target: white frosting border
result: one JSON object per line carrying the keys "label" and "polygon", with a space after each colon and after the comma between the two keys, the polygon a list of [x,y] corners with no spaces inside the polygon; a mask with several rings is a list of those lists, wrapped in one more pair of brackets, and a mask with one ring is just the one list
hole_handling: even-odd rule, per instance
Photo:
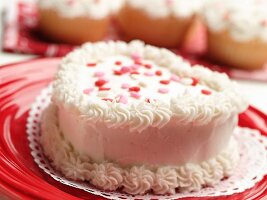
{"label": "white frosting border", "polygon": [[162,195],[167,194],[174,194],[178,188],[182,192],[198,191],[204,186],[211,186],[217,183],[223,178],[229,176],[232,172],[239,159],[239,154],[236,141],[232,140],[227,148],[214,158],[210,159],[199,164],[195,164],[189,163],[183,166],[134,166],[126,168],[122,168],[115,164],[110,162],[100,163],[91,163],[88,157],[80,155],[73,148],[69,142],[65,140],[63,135],[58,128],[57,109],[55,105],[50,104],[43,114],[42,119],[42,124],[41,128],[42,132],[40,140],[44,150],[45,155],[52,161],[52,165],[58,170],[62,172],[66,177],[74,180],[87,181],[98,188],[105,190],[112,191],[122,188],[125,193],[132,194],[144,194],[152,190],[156,194]]}
{"label": "white frosting border", "polygon": [[[53,85],[52,101],[58,106],[62,106],[71,112],[78,113],[85,120],[90,120],[95,122],[99,120],[106,122],[107,126],[111,125],[115,128],[123,126],[129,126],[130,131],[136,131],[141,132],[151,126],[160,128],[166,125],[172,118],[178,123],[186,124],[193,123],[199,125],[203,125],[207,124],[213,120],[217,120],[222,123],[232,115],[235,115],[245,110],[248,104],[244,99],[237,91],[237,85],[229,80],[228,75],[215,72],[201,66],[196,66],[192,67],[180,57],[165,49],[151,46],[139,41],[133,41],[128,44],[124,42],[115,42],[111,41],[109,42],[87,43],[66,56],[61,63]],[[177,75],[183,77],[194,77],[199,79],[201,84],[208,86],[217,92],[210,96],[185,94],[176,98],[171,100],[169,104],[158,101],[154,103],[140,102],[126,105],[114,102],[103,101],[95,97],[91,97],[88,103],[88,97],[80,91],[77,91],[76,86],[79,80],[73,75],[78,73],[80,67],[86,65],[88,61],[95,60],[96,62],[100,59],[106,56],[119,55],[129,55],[136,54],[137,51],[144,59],[152,60],[160,66],[164,66]]]}
{"label": "white frosting border", "polygon": [[114,13],[118,12],[123,5],[124,1],[125,0],[102,0],[98,1],[94,0],[38,0],[38,6],[42,9],[49,9],[57,11],[62,16],[71,18],[76,17],[82,17],[80,16],[90,17],[96,19],[101,19],[113,14]]}

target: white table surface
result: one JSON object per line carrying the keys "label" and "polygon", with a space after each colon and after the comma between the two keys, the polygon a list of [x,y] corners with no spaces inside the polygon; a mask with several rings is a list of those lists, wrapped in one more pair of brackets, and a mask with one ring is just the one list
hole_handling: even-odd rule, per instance
{"label": "white table surface", "polygon": [[[254,106],[267,114],[267,83],[252,81],[237,81],[240,85],[240,90],[248,100],[250,104]],[[29,55],[15,54],[5,53],[1,52],[1,48],[0,50],[0,66],[6,64],[15,63],[13,62],[23,61],[32,58],[37,56]],[[0,0],[0,11],[3,6],[3,2],[9,2],[5,0]],[[10,3],[15,0],[10,0],[9,3]],[[1,26],[0,28],[0,35],[1,33]],[[0,48],[1,46],[1,40],[0,42]],[[1,39],[1,34],[0,37]]]}

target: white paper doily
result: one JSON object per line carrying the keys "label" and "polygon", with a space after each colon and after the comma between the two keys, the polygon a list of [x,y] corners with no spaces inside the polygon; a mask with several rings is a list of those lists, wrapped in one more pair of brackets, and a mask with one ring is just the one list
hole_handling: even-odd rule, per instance
{"label": "white paper doily", "polygon": [[242,192],[252,187],[262,179],[267,173],[267,137],[262,136],[258,131],[246,128],[237,128],[234,134],[234,136],[237,140],[239,144],[240,160],[235,170],[233,175],[229,178],[212,187],[203,188],[201,191],[189,193],[178,193],[174,195],[166,196],[162,196],[151,194],[141,196],[139,195],[133,196],[128,194],[116,192],[107,192],[99,190],[87,183],[83,183],[66,179],[58,172],[54,170],[49,161],[43,153],[42,148],[39,142],[41,133],[40,128],[41,115],[43,110],[47,107],[50,102],[51,92],[52,89],[51,86],[42,90],[41,94],[37,97],[35,102],[32,106],[28,117],[26,126],[31,153],[37,165],[53,178],[63,184],[86,191],[92,194],[104,197],[108,199],[157,199],[161,200],[176,199],[188,197],[213,197],[233,194]]}

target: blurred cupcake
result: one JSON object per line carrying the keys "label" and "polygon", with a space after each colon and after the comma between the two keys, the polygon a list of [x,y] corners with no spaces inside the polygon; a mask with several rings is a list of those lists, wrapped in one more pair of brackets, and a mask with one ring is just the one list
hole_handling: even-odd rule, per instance
{"label": "blurred cupcake", "polygon": [[111,16],[115,13],[121,8],[123,0],[56,0],[39,0],[38,2],[40,17],[40,24],[39,26],[42,33],[47,37],[55,41],[73,44],[80,44],[89,41],[94,42],[103,39],[105,36],[109,27],[111,19]]}
{"label": "blurred cupcake", "polygon": [[196,16],[196,12],[198,12],[203,4],[203,0],[126,0],[124,6],[119,13],[118,18],[119,23],[123,33],[126,35],[127,39],[140,39],[150,44],[159,46],[168,47],[176,47],[180,46],[184,37],[190,26],[193,22]]}
{"label": "blurred cupcake", "polygon": [[255,69],[263,67],[267,60],[267,0],[211,0],[213,1],[208,1],[203,10],[203,18],[208,30],[208,53],[210,57],[220,62],[234,67],[246,69]]}

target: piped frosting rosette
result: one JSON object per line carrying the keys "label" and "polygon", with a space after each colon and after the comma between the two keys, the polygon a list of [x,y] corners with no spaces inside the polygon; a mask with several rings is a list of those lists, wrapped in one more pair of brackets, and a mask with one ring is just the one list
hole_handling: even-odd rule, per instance
{"label": "piped frosting rosette", "polygon": [[138,41],[134,41],[129,44],[122,42],[115,42],[88,44],[68,55],[62,62],[54,84],[53,100],[56,104],[71,108],[73,112],[77,112],[89,119],[95,121],[102,120],[110,127],[118,127],[128,125],[131,131],[136,131],[141,132],[150,126],[161,128],[168,123],[171,119],[175,119],[179,123],[188,123],[193,122],[196,124],[203,125],[208,123],[215,118],[222,121],[226,119],[233,113],[243,112],[247,105],[239,94],[234,83],[224,74],[213,72],[201,66],[196,66],[192,67],[181,58],[167,50],[158,48],[144,44]]}

